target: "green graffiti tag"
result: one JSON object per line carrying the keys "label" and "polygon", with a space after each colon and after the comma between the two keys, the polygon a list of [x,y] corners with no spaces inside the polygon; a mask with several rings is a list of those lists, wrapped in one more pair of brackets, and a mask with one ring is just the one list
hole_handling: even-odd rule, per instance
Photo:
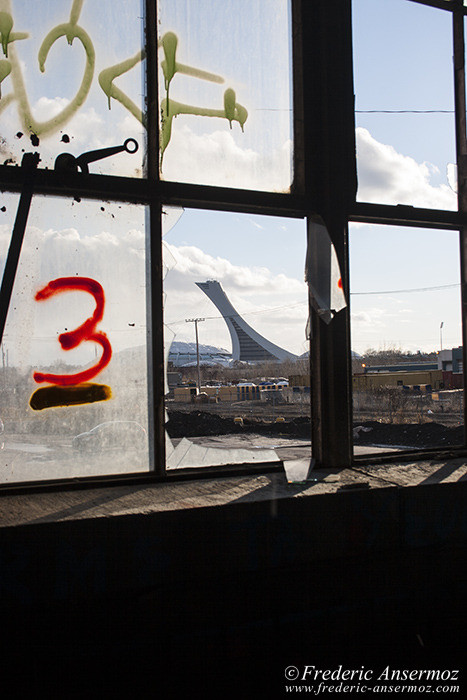
{"label": "green graffiti tag", "polygon": [[221,84],[225,82],[221,76],[211,73],[177,62],[176,57],[178,38],[173,32],[166,32],[159,43],[163,49],[165,59],[160,63],[164,76],[166,96],[161,102],[161,133],[160,137],[161,167],[164,153],[171,139],[172,125],[173,118],[181,114],[209,117],[226,118],[232,128],[232,121],[238,121],[242,131],[248,116],[246,108],[236,102],[236,95],[234,90],[229,88],[224,91],[224,108],[215,109],[211,108],[204,108],[183,104],[173,100],[169,97],[170,85],[176,73],[183,74],[203,80]]}
{"label": "green graffiti tag", "polygon": [[0,100],[1,98],[1,84],[4,79],[10,74],[11,70],[11,66],[10,62],[6,60],[0,59]]}
{"label": "green graffiti tag", "polygon": [[140,51],[134,57],[101,71],[98,77],[99,84],[103,91],[107,95],[109,110],[111,107],[111,97],[121,104],[147,129],[147,123],[146,116],[124,92],[114,85],[113,81],[117,77],[129,71],[145,58],[145,51]]}
{"label": "green graffiti tag", "polygon": [[40,72],[45,72],[45,65],[50,49],[56,41],[65,36],[70,46],[76,38],[80,41],[85,51],[86,57],[86,63],[81,84],[74,98],[59,114],[48,120],[41,122],[36,120],[32,114],[19,61],[13,45],[9,47],[16,39],[24,39],[28,37],[28,33],[12,33],[13,21],[10,5],[10,0],[0,0],[0,32],[3,52],[10,65],[10,71],[6,72],[6,66],[0,73],[0,81],[10,74],[13,87],[13,92],[1,98],[0,107],[0,112],[4,110],[12,101],[16,100],[23,129],[39,136],[45,135],[57,130],[67,122],[83,104],[88,94],[93,80],[95,61],[95,52],[91,39],[85,30],[77,24],[84,0],[74,0],[72,4],[69,21],[53,28],[44,39],[39,50],[38,57]]}
{"label": "green graffiti tag", "polygon": [[[13,42],[29,38],[29,33],[13,31],[14,22],[11,10],[11,0],[0,0],[0,41],[4,58],[0,59],[0,115],[12,101],[17,103],[19,116],[24,130],[38,136],[46,136],[59,130],[76,113],[86,100],[94,78],[95,62],[95,50],[89,34],[78,24],[84,0],[73,0],[68,21],[51,29],[43,40],[38,53],[38,61],[40,72],[45,73],[47,57],[54,44],[64,36],[70,47],[76,38],[84,49],[86,60],[81,83],[74,98],[55,116],[45,121],[36,120],[31,111],[20,63]],[[228,119],[231,129],[233,121],[237,121],[242,130],[248,116],[246,108],[236,102],[235,91],[230,88],[225,90],[223,108],[205,108],[188,105],[170,99],[169,94],[171,82],[178,73],[198,79],[221,84],[225,82],[221,76],[178,62],[176,58],[178,39],[174,32],[167,32],[159,42],[165,56],[161,62],[166,94],[161,103],[161,121],[160,142],[161,168],[163,155],[171,139],[173,118],[181,114]],[[115,79],[130,71],[147,57],[142,49],[132,57],[101,71],[98,76],[99,85],[107,98],[109,109],[113,98],[127,110],[147,129],[147,115],[114,83]],[[13,91],[2,96],[2,84],[9,75]]]}
{"label": "green graffiti tag", "polygon": [[17,40],[26,39],[29,35],[26,33],[12,33],[13,23],[13,19],[10,12],[2,10],[0,10],[0,29],[2,49],[5,56],[8,58],[8,44]]}

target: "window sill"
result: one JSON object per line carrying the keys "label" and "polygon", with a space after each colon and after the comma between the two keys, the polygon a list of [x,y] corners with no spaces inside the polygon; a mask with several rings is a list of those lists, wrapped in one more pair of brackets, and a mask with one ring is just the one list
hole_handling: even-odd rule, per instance
{"label": "window sill", "polygon": [[133,515],[148,515],[165,512],[225,506],[237,503],[273,502],[366,490],[371,491],[391,487],[400,488],[467,481],[467,459],[463,457],[449,460],[445,459],[409,462],[404,461],[381,464],[361,464],[348,469],[332,470],[317,469],[311,472],[311,479],[305,483],[288,483],[283,469],[260,474],[233,475],[195,480],[167,481],[160,483],[134,483],[109,486],[99,485],[65,491],[46,491],[5,493],[1,495],[2,511],[0,515],[0,528],[69,521],[105,519]]}

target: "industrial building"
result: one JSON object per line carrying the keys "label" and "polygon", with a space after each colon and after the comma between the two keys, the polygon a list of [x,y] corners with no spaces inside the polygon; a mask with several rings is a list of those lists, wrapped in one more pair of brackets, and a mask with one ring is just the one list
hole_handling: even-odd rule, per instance
{"label": "industrial building", "polygon": [[362,365],[361,370],[353,374],[353,385],[355,389],[364,390],[378,387],[428,385],[435,391],[441,389],[460,389],[464,388],[463,367],[463,347],[458,347],[439,351],[436,362],[421,362],[415,363],[411,362],[387,365]]}

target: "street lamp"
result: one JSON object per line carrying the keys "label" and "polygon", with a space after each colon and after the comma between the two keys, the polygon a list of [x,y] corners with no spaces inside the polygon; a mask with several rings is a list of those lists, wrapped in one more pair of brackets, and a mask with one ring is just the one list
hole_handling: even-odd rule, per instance
{"label": "street lamp", "polygon": [[443,320],[440,324],[440,352],[441,352],[443,348],[442,345],[442,329],[444,324]]}
{"label": "street lamp", "polygon": [[201,388],[200,373],[200,362],[199,351],[198,328],[198,322],[201,322],[205,320],[204,318],[194,318],[192,319],[185,319],[186,322],[191,322],[195,324],[196,349],[197,357],[197,374],[198,382],[197,380],[198,388],[198,394]]}

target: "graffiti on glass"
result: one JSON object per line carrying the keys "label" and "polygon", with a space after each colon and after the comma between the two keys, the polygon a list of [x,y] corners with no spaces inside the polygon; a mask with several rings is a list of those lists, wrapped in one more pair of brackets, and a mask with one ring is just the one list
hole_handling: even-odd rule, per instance
{"label": "graffiti on glass", "polygon": [[[42,42],[38,52],[39,70],[44,74],[49,53],[55,43],[65,37],[70,47],[76,39],[81,43],[86,59],[80,86],[72,100],[56,115],[45,121],[39,121],[33,115],[27,93],[20,60],[15,49],[15,43],[29,38],[29,33],[15,30],[10,0],[0,0],[0,39],[3,56],[0,60],[0,115],[11,103],[16,102],[22,128],[37,139],[55,133],[74,116],[87,99],[94,78],[96,54],[90,34],[78,23],[84,0],[73,0],[68,20],[50,29]],[[181,114],[223,118],[229,121],[231,129],[233,120],[238,122],[242,130],[248,116],[247,108],[236,102],[236,94],[232,88],[226,89],[223,96],[223,106],[216,108],[197,107],[172,100],[169,96],[170,84],[177,73],[220,84],[225,82],[221,76],[178,62],[176,58],[178,39],[174,32],[167,32],[159,41],[164,57],[161,63],[164,79],[166,95],[161,104],[161,125],[160,142],[161,164],[163,155],[171,139],[173,118]],[[146,58],[145,50],[140,50],[134,56],[100,71],[97,81],[107,98],[109,110],[112,99],[118,102],[127,110],[147,129],[147,115],[113,82],[119,77],[130,71]],[[2,84],[9,78],[12,90],[6,94],[2,94]]]}
{"label": "graffiti on glass", "polygon": [[185,114],[199,116],[224,118],[228,120],[232,129],[232,121],[237,121],[242,129],[248,117],[248,113],[245,107],[236,102],[236,92],[231,88],[226,89],[224,93],[224,103],[223,108],[213,109],[191,106],[170,99],[169,95],[170,85],[176,73],[183,74],[203,80],[221,84],[225,82],[221,76],[211,73],[177,62],[176,57],[178,38],[173,32],[167,32],[160,41],[164,54],[164,59],[161,64],[164,76],[166,96],[161,103],[161,137],[160,141],[161,159],[161,166],[164,152],[170,142],[173,118],[181,114]]}
{"label": "graffiti on glass", "polygon": [[51,281],[37,292],[35,296],[36,301],[43,301],[63,292],[81,291],[88,293],[94,298],[96,305],[92,316],[88,318],[76,329],[62,333],[58,336],[58,340],[63,350],[67,351],[76,348],[82,343],[88,341],[93,342],[101,346],[102,354],[97,363],[90,367],[79,372],[68,374],[58,374],[35,371],[33,377],[36,383],[46,383],[53,385],[36,390],[31,397],[30,404],[35,411],[54,406],[75,405],[105,400],[111,397],[111,391],[109,386],[91,383],[90,380],[97,376],[110,362],[112,355],[111,343],[104,332],[97,330],[97,326],[103,318],[105,302],[104,290],[98,281],[85,277],[63,277]]}

